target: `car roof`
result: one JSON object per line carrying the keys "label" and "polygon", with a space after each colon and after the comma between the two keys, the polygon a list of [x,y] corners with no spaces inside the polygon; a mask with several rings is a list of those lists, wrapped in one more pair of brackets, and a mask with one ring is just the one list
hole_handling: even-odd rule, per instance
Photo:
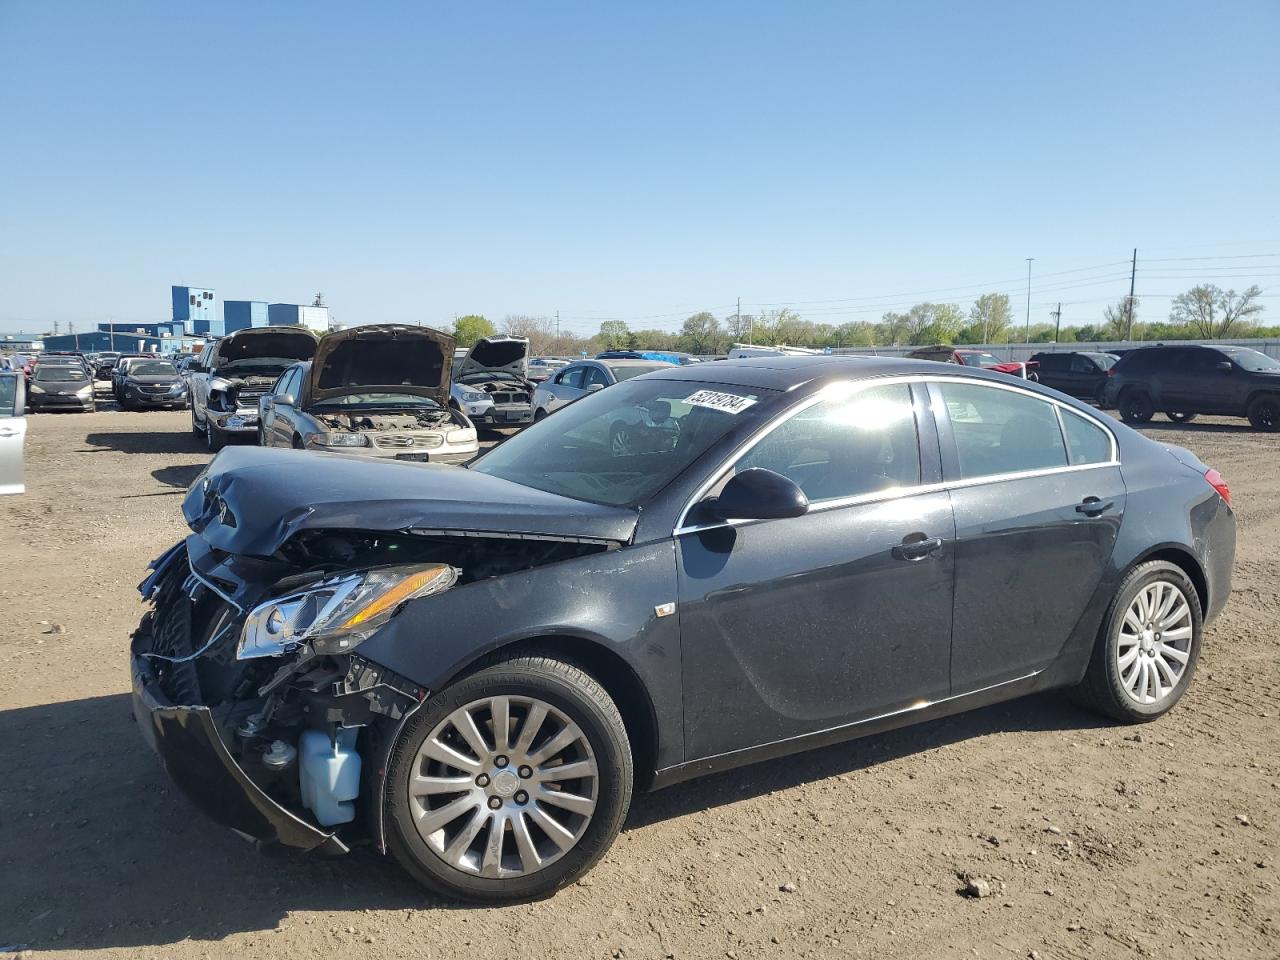
{"label": "car roof", "polygon": [[998,383],[1009,383],[1009,375],[983,371],[975,367],[942,364],[930,360],[864,355],[770,356],[720,361],[712,364],[676,365],[661,365],[662,369],[641,375],[648,379],[683,380],[785,391],[809,384],[855,379],[868,379],[892,376],[926,375],[932,377],[955,376],[989,380]]}
{"label": "car roof", "polygon": [[581,362],[592,362],[608,367],[622,366],[633,367],[638,366],[653,369],[665,369],[676,365],[666,361],[654,360],[639,358],[598,358]]}

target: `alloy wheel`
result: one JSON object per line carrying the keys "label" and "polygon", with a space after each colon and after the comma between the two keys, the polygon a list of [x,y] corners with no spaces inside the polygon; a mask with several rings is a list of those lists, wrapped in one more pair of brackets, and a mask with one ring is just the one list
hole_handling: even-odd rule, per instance
{"label": "alloy wheel", "polygon": [[459,707],[439,722],[422,743],[411,766],[408,784],[409,804],[419,836],[435,854],[456,870],[489,878],[519,877],[544,869],[571,851],[582,837],[596,809],[599,775],[593,750],[581,727],[559,708],[533,697],[491,696]]}
{"label": "alloy wheel", "polygon": [[1133,599],[1121,623],[1116,651],[1116,664],[1121,685],[1127,695],[1138,704],[1151,705],[1164,700],[1179,686],[1187,670],[1193,638],[1193,622],[1190,604],[1180,586],[1165,580],[1155,580],[1142,588]]}

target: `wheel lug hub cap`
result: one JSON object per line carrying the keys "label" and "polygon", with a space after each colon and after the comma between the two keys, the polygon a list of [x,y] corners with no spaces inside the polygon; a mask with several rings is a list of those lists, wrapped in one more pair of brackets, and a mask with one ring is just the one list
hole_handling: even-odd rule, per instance
{"label": "wheel lug hub cap", "polygon": [[494,792],[501,797],[510,797],[514,795],[519,787],[519,778],[516,773],[510,770],[503,770],[494,776],[492,782]]}

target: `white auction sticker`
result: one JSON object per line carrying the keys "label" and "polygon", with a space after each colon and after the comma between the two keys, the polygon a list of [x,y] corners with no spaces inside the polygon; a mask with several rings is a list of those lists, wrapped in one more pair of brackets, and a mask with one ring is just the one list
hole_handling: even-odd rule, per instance
{"label": "white auction sticker", "polygon": [[727,393],[703,389],[686,398],[685,402],[691,405],[705,407],[737,415],[756,403],[755,399]]}

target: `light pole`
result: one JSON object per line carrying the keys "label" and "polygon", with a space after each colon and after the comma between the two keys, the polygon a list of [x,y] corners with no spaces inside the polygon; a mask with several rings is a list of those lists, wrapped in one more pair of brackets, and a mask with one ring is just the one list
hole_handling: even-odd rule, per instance
{"label": "light pole", "polygon": [[1031,287],[1031,277],[1032,263],[1035,258],[1026,258],[1027,266],[1027,285],[1026,308],[1025,335],[1025,341],[1029,344],[1030,303]]}

